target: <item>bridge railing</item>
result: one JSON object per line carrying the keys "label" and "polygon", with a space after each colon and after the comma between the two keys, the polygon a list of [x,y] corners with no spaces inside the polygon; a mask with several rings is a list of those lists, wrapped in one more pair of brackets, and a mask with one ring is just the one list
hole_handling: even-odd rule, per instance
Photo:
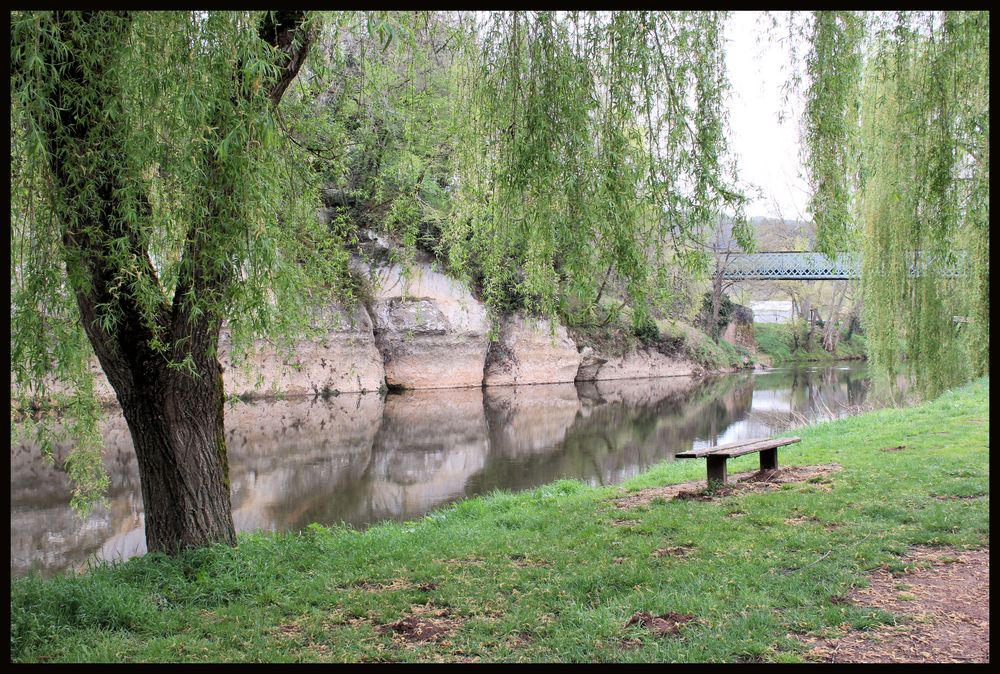
{"label": "bridge railing", "polygon": [[[862,258],[859,253],[847,252],[835,254],[832,258],[817,252],[793,251],[783,251],[733,255],[727,260],[722,277],[729,280],[844,280],[860,278]],[[932,255],[920,253],[909,264],[909,276],[921,275],[927,268],[934,267],[943,277],[952,278],[962,275],[967,257],[961,254],[953,261],[943,261]]]}

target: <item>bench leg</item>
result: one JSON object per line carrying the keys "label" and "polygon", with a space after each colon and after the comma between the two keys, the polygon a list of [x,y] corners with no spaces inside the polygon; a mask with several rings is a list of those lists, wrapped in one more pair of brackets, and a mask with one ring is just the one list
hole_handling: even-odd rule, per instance
{"label": "bench leg", "polygon": [[771,449],[763,450],[759,452],[760,460],[760,471],[769,470],[778,470],[777,453],[777,448],[773,448]]}
{"label": "bench leg", "polygon": [[707,478],[709,483],[714,481],[723,483],[727,483],[727,471],[726,467],[727,457],[707,455]]}

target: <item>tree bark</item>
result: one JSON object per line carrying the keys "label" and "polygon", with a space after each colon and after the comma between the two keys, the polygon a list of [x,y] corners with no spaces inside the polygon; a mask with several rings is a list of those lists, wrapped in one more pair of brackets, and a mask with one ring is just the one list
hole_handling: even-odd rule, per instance
{"label": "tree bark", "polygon": [[725,269],[725,265],[720,266],[717,260],[717,265],[716,272],[712,279],[711,316],[710,335],[715,343],[720,342],[721,328],[719,323],[722,299],[723,285],[722,275]]}
{"label": "tree bark", "polygon": [[862,300],[858,299],[853,305],[849,313],[849,323],[845,337],[845,341],[849,341],[858,327],[860,313],[862,305]]}
{"label": "tree bark", "polygon": [[170,371],[138,382],[135,386],[121,385],[116,389],[132,438],[138,461],[145,514],[147,550],[174,554],[184,548],[202,546],[213,543],[237,544],[231,508],[231,497],[224,423],[224,396],[221,368],[216,358],[207,358],[198,369],[203,378],[196,379]]}

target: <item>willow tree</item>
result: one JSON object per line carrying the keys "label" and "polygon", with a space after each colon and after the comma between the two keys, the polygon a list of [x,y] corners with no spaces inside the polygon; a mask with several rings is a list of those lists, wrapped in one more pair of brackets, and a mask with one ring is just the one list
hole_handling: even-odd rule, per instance
{"label": "willow tree", "polygon": [[[430,92],[404,54],[388,54],[380,78],[361,77],[358,100],[319,124],[307,120],[308,96],[331,89],[321,78],[339,76],[336,62],[316,62],[294,105],[281,102],[317,39],[318,23],[300,12],[206,13],[19,12],[11,15],[12,231],[11,244],[13,416],[42,406],[54,390],[73,393],[63,399],[78,446],[67,463],[81,504],[100,492],[101,465],[89,357],[95,354],[121,405],[138,458],[149,550],[169,551],[216,542],[234,543],[224,431],[224,386],[218,354],[222,325],[232,333],[234,350],[246,349],[255,337],[295,336],[311,323],[312,309],[346,286],[346,230],[320,224],[315,215],[322,172],[313,140],[332,147],[350,138],[350,115],[363,120],[396,120],[407,125],[394,150],[395,194],[386,223],[414,246],[415,209],[427,188],[420,161],[452,176],[451,196],[440,204],[440,249],[457,272],[478,276],[490,307],[502,310],[512,297],[535,312],[585,313],[597,304],[612,273],[624,284],[637,328],[646,328],[667,268],[665,251],[683,252],[721,208],[741,206],[727,159],[723,102],[726,88],[721,41],[723,15],[712,13],[497,13],[478,26],[468,17],[441,27],[460,35],[454,63],[440,64],[453,82]],[[414,22],[382,15],[342,16],[331,24],[367,25],[386,51],[395,29]],[[424,124],[443,101],[442,152],[412,145]],[[433,40],[408,40],[406,46],[438,49]],[[386,95],[386,82],[404,87]]]}
{"label": "willow tree", "polygon": [[[221,325],[227,320],[237,342],[274,329],[292,307],[302,306],[315,277],[329,280],[342,256],[333,251],[314,221],[313,203],[292,198],[303,187],[289,170],[294,153],[283,145],[273,114],[306,57],[315,28],[302,12],[232,13],[20,12],[11,15],[12,254],[12,377],[16,412],[49,396],[53,379],[68,382],[76,418],[89,420],[87,437],[94,438],[95,418],[88,359],[95,354],[121,405],[138,459],[148,550],[169,552],[219,542],[235,545],[224,429],[224,389],[218,350]],[[74,455],[79,500],[87,500],[101,469],[98,446]]]}
{"label": "willow tree", "polygon": [[[584,321],[595,316],[610,279],[617,280],[631,309],[631,321],[638,332],[650,329],[650,310],[664,297],[671,265],[682,264],[705,273],[708,260],[689,244],[702,241],[723,208],[739,214],[744,200],[736,188],[725,140],[724,98],[727,89],[721,36],[725,14],[689,12],[514,12],[491,15],[475,31],[474,50],[462,70],[458,117],[466,123],[455,144],[458,182],[442,236],[453,269],[476,275],[487,303],[499,311],[515,309]],[[733,232],[747,248],[753,238],[743,219]]]}
{"label": "willow tree", "polygon": [[989,372],[989,12],[902,13],[867,16],[867,40],[862,40],[862,16],[821,12],[815,16],[808,70],[811,77],[805,126],[814,194],[812,203],[821,241],[834,246],[854,237],[863,252],[862,286],[865,322],[873,364],[891,375],[906,365],[922,393],[929,395]]}

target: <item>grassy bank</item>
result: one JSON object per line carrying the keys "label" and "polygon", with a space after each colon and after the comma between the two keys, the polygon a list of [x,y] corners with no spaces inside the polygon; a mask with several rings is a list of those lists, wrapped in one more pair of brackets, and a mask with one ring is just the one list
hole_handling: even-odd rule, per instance
{"label": "grassy bank", "polygon": [[[768,356],[774,365],[783,362],[805,361],[828,362],[840,360],[865,358],[867,353],[865,340],[862,335],[854,333],[849,341],[841,339],[834,352],[828,352],[822,346],[822,337],[818,330],[814,336],[811,349],[803,345],[802,327],[794,324],[778,324],[754,323],[754,330],[759,352]],[[796,341],[796,332],[801,333]]]}
{"label": "grassy bank", "polygon": [[[11,658],[17,661],[387,661],[488,660],[625,661],[796,661],[804,651],[795,634],[835,633],[839,626],[867,627],[894,620],[891,614],[835,601],[879,564],[898,565],[898,556],[913,544],[989,545],[989,383],[982,380],[918,407],[880,412],[799,430],[802,442],[779,452],[782,465],[837,464],[842,468],[816,480],[782,484],[780,489],[683,500],[653,499],[644,505],[622,510],[614,501],[644,489],[704,477],[703,460],[662,464],[621,486],[596,488],[565,480],[528,492],[469,499],[413,522],[380,525],[365,531],[314,526],[302,534],[241,535],[239,549],[218,548],[193,552],[177,560],[152,555],[78,576],[13,581],[11,593]],[[675,635],[659,636],[639,625],[625,626],[632,615],[641,612],[693,615]],[[755,457],[735,459],[731,472],[754,468]],[[428,630],[414,638],[414,624]]]}
{"label": "grassy bank", "polygon": [[657,322],[662,338],[679,344],[679,352],[692,361],[702,366],[709,371],[715,372],[752,367],[755,362],[754,354],[744,347],[721,340],[717,343],[705,332],[689,324],[667,320],[662,320]]}

